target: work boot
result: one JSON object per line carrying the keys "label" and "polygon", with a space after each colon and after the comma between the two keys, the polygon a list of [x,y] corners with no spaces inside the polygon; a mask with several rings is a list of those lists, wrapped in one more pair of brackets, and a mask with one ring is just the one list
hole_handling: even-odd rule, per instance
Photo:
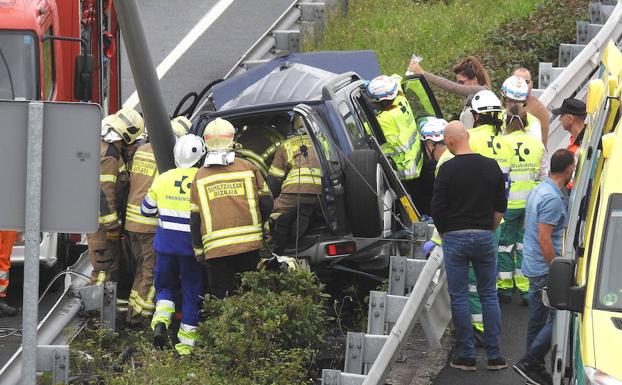
{"label": "work boot", "polygon": [[0,317],[11,316],[15,316],[17,313],[17,309],[9,305],[5,302],[4,301],[0,301]]}
{"label": "work boot", "polygon": [[533,385],[552,385],[552,379],[549,373],[540,365],[534,364],[523,359],[513,365],[513,370],[522,377],[527,380],[528,384]]}
{"label": "work boot", "polygon": [[166,325],[162,322],[160,322],[155,325],[154,330],[154,337],[153,342],[153,346],[159,349],[163,349],[167,347],[168,343],[168,333]]}

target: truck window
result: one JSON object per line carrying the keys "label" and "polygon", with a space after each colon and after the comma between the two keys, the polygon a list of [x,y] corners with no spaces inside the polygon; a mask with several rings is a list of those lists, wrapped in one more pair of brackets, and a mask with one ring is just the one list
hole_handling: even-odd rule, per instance
{"label": "truck window", "polygon": [[622,249],[622,194],[615,194],[611,196],[609,209],[605,226],[604,238],[601,249],[599,261],[599,277],[597,281],[596,300],[595,299],[596,308],[601,310],[622,312],[622,278],[622,261],[619,250]]}
{"label": "truck window", "polygon": [[[47,40],[43,41],[42,45],[43,57],[43,65],[44,83],[45,99],[50,100],[53,95],[55,84],[54,57],[53,42],[50,38]],[[52,27],[47,30],[46,34],[53,37]]]}
{"label": "truck window", "polygon": [[5,30],[0,33],[0,99],[36,100],[40,97],[37,93],[38,87],[37,81],[38,77],[38,72],[37,51],[38,49],[36,37],[31,33],[18,32]]}
{"label": "truck window", "polygon": [[[356,124],[356,120],[352,112],[346,103],[343,100],[338,106],[340,114],[345,124],[354,147],[357,148],[361,147],[364,143],[364,138],[362,133]],[[365,124],[365,122],[362,123]]]}

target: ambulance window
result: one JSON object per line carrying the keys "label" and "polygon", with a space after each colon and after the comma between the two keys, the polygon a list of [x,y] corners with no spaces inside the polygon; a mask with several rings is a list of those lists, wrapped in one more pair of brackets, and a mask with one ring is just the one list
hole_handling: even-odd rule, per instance
{"label": "ambulance window", "polygon": [[595,302],[597,308],[601,310],[622,312],[622,279],[622,259],[619,252],[622,248],[622,194],[615,194],[611,197],[609,210],[605,227],[604,239],[600,253],[599,264],[599,273],[600,277],[597,281],[598,290],[596,292],[597,297]]}
{"label": "ambulance window", "polygon": [[[53,95],[55,84],[53,40],[49,39],[44,41],[42,45],[43,57],[44,83],[45,97],[46,100],[50,100]],[[52,27],[47,30],[46,34],[53,37]]]}

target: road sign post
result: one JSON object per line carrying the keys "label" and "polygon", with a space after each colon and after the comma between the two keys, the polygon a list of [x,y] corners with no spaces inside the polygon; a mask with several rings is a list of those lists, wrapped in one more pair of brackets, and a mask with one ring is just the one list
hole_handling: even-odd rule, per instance
{"label": "road sign post", "polygon": [[38,299],[39,279],[39,240],[41,212],[41,179],[43,139],[44,107],[43,102],[29,102],[28,109],[27,152],[26,185],[25,226],[25,250],[23,300],[23,315],[22,352],[23,356],[22,367],[22,384],[36,384],[37,343]]}

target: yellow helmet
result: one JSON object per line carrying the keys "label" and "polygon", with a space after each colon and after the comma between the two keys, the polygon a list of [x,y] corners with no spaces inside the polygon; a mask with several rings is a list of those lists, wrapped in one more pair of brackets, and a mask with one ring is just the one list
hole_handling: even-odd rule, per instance
{"label": "yellow helmet", "polygon": [[129,108],[120,109],[115,115],[119,119],[112,120],[111,128],[128,144],[132,144],[144,131],[144,121],[141,115],[136,110]]}
{"label": "yellow helmet", "polygon": [[233,148],[235,129],[229,121],[221,118],[217,118],[210,122],[205,128],[203,135],[204,140],[208,150],[225,150]]}
{"label": "yellow helmet", "polygon": [[171,124],[173,132],[177,138],[179,138],[189,133],[192,124],[190,120],[184,116],[177,116],[171,120]]}

